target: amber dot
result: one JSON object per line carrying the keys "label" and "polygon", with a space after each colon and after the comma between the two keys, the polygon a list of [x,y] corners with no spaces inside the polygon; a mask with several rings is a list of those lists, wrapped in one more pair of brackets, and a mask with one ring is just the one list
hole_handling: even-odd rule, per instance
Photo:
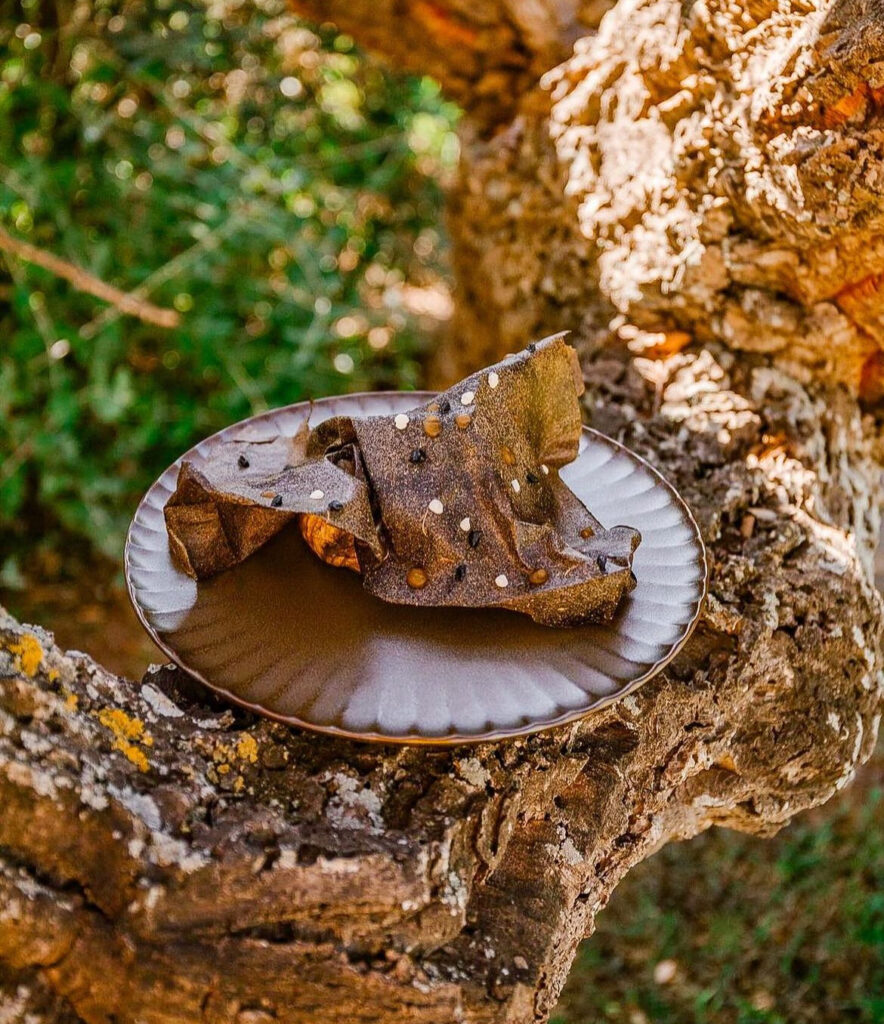
{"label": "amber dot", "polygon": [[584,527],[580,532],[580,536],[584,539],[588,539],[594,536],[592,529],[588,527]]}
{"label": "amber dot", "polygon": [[536,569],[530,574],[529,579],[530,583],[534,585],[541,585],[548,580],[548,572],[543,568]]}
{"label": "amber dot", "polygon": [[516,460],[514,455],[512,451],[508,447],[504,447],[501,451],[502,457],[504,462],[508,465],[513,465]]}
{"label": "amber dot", "polygon": [[424,421],[424,430],[428,437],[435,437],[440,434],[442,427],[442,423],[438,416],[428,416]]}
{"label": "amber dot", "polygon": [[409,586],[414,589],[421,589],[426,585],[428,578],[426,573],[422,568],[416,567],[409,570],[406,577],[406,581]]}
{"label": "amber dot", "polygon": [[455,422],[458,428],[465,429],[471,424],[471,416],[466,413],[460,413],[455,418]]}
{"label": "amber dot", "polygon": [[431,402],[427,407],[427,411],[431,413],[438,413],[440,409],[439,402]]}

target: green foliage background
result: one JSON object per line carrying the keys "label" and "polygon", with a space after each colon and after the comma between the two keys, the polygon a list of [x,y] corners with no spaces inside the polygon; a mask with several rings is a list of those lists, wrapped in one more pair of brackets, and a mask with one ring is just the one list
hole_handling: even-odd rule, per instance
{"label": "green foliage background", "polygon": [[34,564],[44,576],[63,570],[73,552],[120,557],[125,528],[141,493],[165,466],[198,439],[243,416],[311,396],[372,388],[416,386],[420,379],[421,324],[402,301],[403,287],[431,288],[444,268],[444,245],[437,230],[441,180],[456,162],[455,111],[428,79],[396,78],[354,54],[353,40],[330,29],[311,30],[287,13],[283,0],[201,4],[177,0],[80,0],[75,4],[26,0],[0,18],[0,222],[11,234],[52,252],[126,291],[143,287],[151,302],[180,311],[181,326],[166,331],[114,310],[45,271],[0,253],[0,583],[13,584]]}

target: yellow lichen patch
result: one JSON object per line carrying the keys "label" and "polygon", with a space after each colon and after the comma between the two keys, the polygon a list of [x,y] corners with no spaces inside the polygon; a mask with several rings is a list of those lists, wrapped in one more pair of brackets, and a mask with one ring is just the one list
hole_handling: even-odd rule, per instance
{"label": "yellow lichen patch", "polygon": [[[72,712],[77,710],[78,706],[78,699],[77,695],[63,688],[61,694],[67,709]],[[50,672],[50,681],[52,681],[51,674]]]}
{"label": "yellow lichen patch", "polygon": [[148,771],[149,763],[144,751],[136,745],[137,742],[147,747],[153,746],[153,738],[144,728],[143,722],[128,715],[120,709],[106,709],[101,710],[98,715],[100,723],[112,732],[115,738],[113,748],[121,752],[142,771]]}
{"label": "yellow lichen patch", "polygon": [[33,677],[37,673],[43,657],[43,650],[38,640],[33,634],[23,633],[17,641],[10,643],[8,648],[10,652],[17,660],[20,669],[27,677]]}
{"label": "yellow lichen patch", "polygon": [[121,709],[104,708],[99,712],[98,717],[102,725],[109,729],[120,739],[141,741],[144,734],[144,724],[140,719],[130,717]]}
{"label": "yellow lichen patch", "polygon": [[212,752],[212,759],[216,765],[232,761],[235,757],[253,764],[258,761],[258,745],[252,736],[245,734],[233,746],[222,743],[217,743]]}
{"label": "yellow lichen patch", "polygon": [[248,734],[244,734],[237,743],[236,752],[238,757],[253,764],[257,763],[258,757],[258,746],[254,738]]}
{"label": "yellow lichen patch", "polygon": [[234,782],[233,789],[234,793],[240,793],[245,787],[245,782],[243,776],[237,776]]}
{"label": "yellow lichen patch", "polygon": [[149,762],[144,752],[138,747],[133,744],[123,740],[118,739],[113,743],[114,749],[121,751],[140,771],[147,772],[149,767]]}
{"label": "yellow lichen patch", "polygon": [[53,668],[48,671],[47,676],[49,683],[55,683],[58,679],[60,675],[58,670]]}

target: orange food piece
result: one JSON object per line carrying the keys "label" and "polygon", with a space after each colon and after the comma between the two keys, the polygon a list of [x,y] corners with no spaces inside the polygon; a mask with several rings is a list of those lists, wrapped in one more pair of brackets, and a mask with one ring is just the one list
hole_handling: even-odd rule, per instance
{"label": "orange food piece", "polygon": [[298,517],[302,536],[312,551],[323,561],[333,566],[347,568],[358,573],[361,573],[353,535],[335,526],[319,516],[311,514],[303,514]]}

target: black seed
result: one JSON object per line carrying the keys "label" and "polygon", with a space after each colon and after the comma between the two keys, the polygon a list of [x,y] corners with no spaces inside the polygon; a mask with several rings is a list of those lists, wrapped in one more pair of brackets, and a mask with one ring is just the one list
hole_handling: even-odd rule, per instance
{"label": "black seed", "polygon": [[410,453],[409,460],[412,464],[419,464],[426,460],[426,451],[421,448],[416,448]]}
{"label": "black seed", "polygon": [[467,574],[467,567],[465,564],[461,564],[456,567],[454,572],[454,576],[455,580],[459,582],[463,581]]}
{"label": "black seed", "polygon": [[337,500],[331,500],[328,505],[328,510],[332,512],[338,512],[342,511],[344,507],[343,503]]}
{"label": "black seed", "polygon": [[239,468],[243,469],[248,468],[250,464],[248,460],[245,455],[239,454],[237,462]]}
{"label": "black seed", "polygon": [[443,399],[440,404],[440,410],[442,414],[447,414],[451,408],[449,399]]}
{"label": "black seed", "polygon": [[281,495],[277,494],[273,498],[271,502],[271,507],[281,507],[283,500]]}
{"label": "black seed", "polygon": [[602,572],[606,572],[606,567],[607,561],[606,556],[602,555],[598,555],[596,560],[598,568]]}
{"label": "black seed", "polygon": [[470,547],[475,548],[479,545],[482,535],[480,530],[471,530],[468,534],[467,540]]}
{"label": "black seed", "polygon": [[536,344],[534,343],[530,343],[527,347],[528,351],[532,354],[536,352]]}
{"label": "black seed", "polygon": [[526,477],[527,482],[531,484],[536,484],[540,482],[539,478],[535,474],[531,472],[527,472]]}

